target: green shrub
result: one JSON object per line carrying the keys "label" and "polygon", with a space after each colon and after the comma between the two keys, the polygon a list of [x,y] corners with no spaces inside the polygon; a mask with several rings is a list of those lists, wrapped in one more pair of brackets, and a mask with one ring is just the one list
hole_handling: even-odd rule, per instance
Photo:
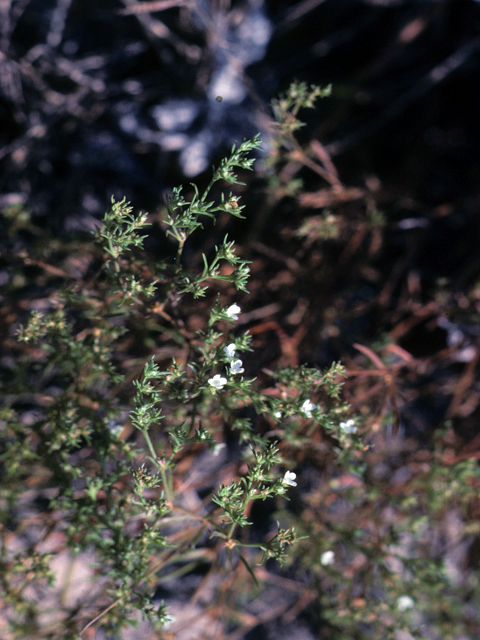
{"label": "green shrub", "polygon": [[[292,423],[321,418],[333,425],[345,409],[339,409],[337,399],[342,369],[337,365],[325,374],[303,368],[271,374],[270,393],[260,391],[254,381],[243,376],[242,353],[252,350],[249,333],[229,337],[229,328],[237,320],[240,307],[215,298],[202,328],[192,332],[186,326],[182,305],[185,296],[202,297],[217,283],[232,283],[237,291],[247,292],[248,264],[236,255],[234,243],[225,238],[210,260],[203,254],[203,269],[195,273],[183,265],[183,249],[192,233],[221,212],[240,217],[243,208],[234,194],[222,195],[218,203],[207,199],[213,184],[219,180],[238,185],[235,168],[250,169],[253,161],[246,155],[260,146],[258,137],[233,148],[230,157],[222,162],[202,196],[195,187],[192,199],[185,200],[180,189],[175,188],[162,224],[177,246],[173,259],[152,263],[141,250],[148,222],[147,213],[135,216],[127,202],[114,202],[95,235],[96,247],[89,247],[91,265],[101,264],[89,279],[67,280],[61,290],[50,295],[45,310],[32,313],[26,326],[18,329],[18,340],[25,346],[18,363],[15,381],[2,412],[2,521],[9,522],[28,483],[48,498],[48,507],[34,539],[15,550],[7,528],[3,528],[1,578],[12,626],[22,638],[38,631],[41,608],[37,591],[53,583],[54,576],[49,567],[51,552],[40,552],[54,531],[63,531],[66,546],[74,553],[93,551],[99,576],[109,576],[104,588],[108,604],[98,618],[80,604],[63,614],[57,630],[42,633],[51,638],[62,629],[66,636],[86,630],[93,618],[113,632],[132,620],[131,611],[137,609],[159,626],[167,619],[166,607],[151,604],[156,583],[205,563],[216,565],[224,548],[233,567],[238,557],[254,579],[254,550],[259,548],[264,558],[284,559],[286,548],[296,540],[295,530],[278,527],[275,535],[257,543],[247,542],[240,529],[250,526],[248,515],[253,502],[285,495],[295,476],[280,453],[281,438],[263,433],[258,422],[271,426],[293,417]],[[225,483],[209,485],[210,493],[201,510],[183,508],[177,492],[189,473],[177,467],[185,457],[214,456],[224,444],[225,425],[235,433],[242,450]],[[159,354],[148,357],[139,378],[129,383],[130,369],[135,370],[138,360],[130,367],[127,355],[134,344],[142,351],[151,350],[150,341],[138,333],[154,335],[165,343]],[[324,385],[332,401],[320,409],[310,399]],[[166,345],[173,356],[162,370]],[[29,394],[29,410],[21,407],[24,395]],[[127,437],[133,426],[143,437]],[[252,408],[250,419],[244,416],[244,407]],[[285,438],[298,438],[293,432]]]}
{"label": "green shrub", "polygon": [[[238,256],[234,242],[227,238],[197,262],[186,254],[194,233],[226,214],[243,217],[239,197],[230,193],[212,197],[217,181],[241,185],[235,172],[252,168],[248,154],[261,146],[258,136],[236,148],[222,162],[202,195],[194,184],[190,198],[175,188],[164,213],[134,215],[127,201],[113,202],[93,238],[68,244],[45,242],[26,214],[14,210],[3,214],[14,246],[22,230],[31,234],[31,254],[11,255],[15,276],[10,279],[9,299],[23,299],[32,312],[25,326],[14,325],[17,342],[11,341],[1,412],[0,579],[3,601],[2,638],[87,638],[95,628],[119,638],[123,628],[147,620],[157,637],[171,637],[189,621],[169,621],[168,605],[155,593],[162,584],[181,591],[182,581],[199,572],[203,580],[187,593],[191,606],[217,637],[240,637],[259,622],[278,617],[292,622],[305,608],[322,638],[345,639],[474,638],[480,628],[478,571],[454,564],[473,547],[478,533],[478,466],[474,459],[457,457],[451,431],[440,432],[432,450],[419,450],[408,441],[388,435],[390,416],[386,411],[379,419],[367,398],[356,418],[341,394],[345,371],[338,363],[323,372],[308,366],[262,371],[261,379],[248,379],[248,358],[252,359],[252,337],[244,330],[239,302],[248,304],[248,262]],[[296,113],[328,92],[296,83],[274,106],[280,130],[266,169],[270,187],[292,198],[302,185],[274,182],[286,154],[303,155],[292,133],[301,126]],[[321,241],[337,237],[337,219],[326,213],[299,233]],[[77,561],[88,564],[80,592],[69,596],[68,565],[76,582]],[[160,260],[143,248],[150,224],[162,239]],[[270,588],[282,591],[281,604],[265,611]],[[267,531],[260,532],[259,512],[267,512]]]}

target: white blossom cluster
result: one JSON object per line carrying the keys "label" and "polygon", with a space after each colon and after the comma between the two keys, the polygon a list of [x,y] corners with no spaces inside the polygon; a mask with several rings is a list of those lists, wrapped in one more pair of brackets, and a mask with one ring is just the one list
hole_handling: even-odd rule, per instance
{"label": "white blossom cluster", "polygon": [[[236,375],[244,372],[243,363],[241,359],[235,359],[235,353],[236,347],[234,343],[231,343],[223,349],[225,356],[229,362],[230,366],[230,375]],[[213,390],[221,390],[227,383],[227,379],[219,374],[217,374],[208,380],[208,382]],[[241,311],[241,308],[236,304],[232,304],[226,311],[227,316],[232,320],[238,320],[238,315]]]}
{"label": "white blossom cluster", "polygon": [[235,351],[236,347],[234,343],[230,343],[227,347],[224,347],[224,352],[226,357],[230,363],[230,374],[235,375],[244,372],[243,364],[242,360],[238,359],[234,359],[235,357]]}

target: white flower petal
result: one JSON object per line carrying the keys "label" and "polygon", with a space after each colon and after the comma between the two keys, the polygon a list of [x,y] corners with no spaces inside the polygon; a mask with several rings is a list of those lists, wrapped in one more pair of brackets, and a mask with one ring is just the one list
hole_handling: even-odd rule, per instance
{"label": "white flower petal", "polygon": [[238,320],[238,315],[241,311],[241,308],[236,304],[232,304],[226,311],[226,315],[233,320]]}
{"label": "white flower petal", "polygon": [[115,436],[117,436],[121,433],[123,429],[123,425],[117,424],[116,424],[114,420],[110,420],[108,424],[108,428],[111,434]]}
{"label": "white flower petal", "polygon": [[246,370],[241,366],[243,365],[242,360],[238,359],[236,360],[231,362],[230,369],[230,370],[233,375],[242,373]]}
{"label": "white flower petal", "polygon": [[232,343],[222,349],[224,350],[225,355],[228,360],[232,360],[235,354],[236,347],[234,343]]}
{"label": "white flower petal", "polygon": [[335,560],[335,553],[331,550],[329,550],[322,553],[320,558],[320,562],[323,566],[327,566],[333,564]]}
{"label": "white flower petal", "polygon": [[301,411],[305,414],[307,418],[312,418],[312,411],[316,408],[317,404],[313,403],[308,399],[303,402],[301,409]]}
{"label": "white flower petal", "polygon": [[295,482],[296,474],[293,472],[287,471],[284,476],[283,480],[283,484],[286,485],[293,486],[297,486],[297,483]]}
{"label": "white flower petal", "polygon": [[344,422],[340,422],[339,427],[342,432],[346,434],[352,434],[357,433],[358,429],[358,428],[355,424],[353,419],[349,419],[348,421]]}
{"label": "white flower petal", "polygon": [[403,612],[414,607],[415,604],[413,599],[410,596],[406,595],[401,595],[397,600],[397,607],[399,611]]}
{"label": "white flower petal", "polygon": [[208,382],[212,387],[218,390],[221,390],[227,383],[227,379],[223,377],[219,374],[216,374],[213,378],[209,379]]}

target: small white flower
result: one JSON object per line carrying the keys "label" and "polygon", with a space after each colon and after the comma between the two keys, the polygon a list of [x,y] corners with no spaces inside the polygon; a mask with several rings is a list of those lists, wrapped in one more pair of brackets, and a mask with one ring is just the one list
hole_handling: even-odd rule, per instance
{"label": "small white flower", "polygon": [[284,485],[295,486],[297,486],[297,483],[295,482],[296,474],[293,472],[287,471],[284,476],[283,481],[282,481]]}
{"label": "small white flower", "polygon": [[302,405],[301,410],[306,416],[308,418],[312,418],[312,411],[316,408],[317,404],[313,403],[308,399],[307,398]]}
{"label": "small white flower", "polygon": [[230,371],[233,375],[242,373],[246,370],[242,367],[242,360],[238,359],[233,361],[232,361],[230,365]]}
{"label": "small white flower", "polygon": [[334,551],[330,550],[323,552],[321,555],[320,561],[322,566],[327,566],[333,564],[335,560],[335,555]]}
{"label": "small white flower", "polygon": [[231,319],[234,320],[238,320],[238,314],[241,312],[241,308],[236,304],[232,304],[226,311],[227,316]]}
{"label": "small white flower", "polygon": [[223,348],[223,350],[227,359],[231,361],[234,357],[236,348],[234,342]]}
{"label": "small white flower", "polygon": [[119,436],[123,429],[123,425],[117,424],[114,420],[110,420],[107,426],[110,432],[113,436]]}
{"label": "small white flower", "polygon": [[344,422],[340,422],[339,427],[342,432],[346,434],[352,434],[357,433],[358,429],[356,425],[355,424],[353,419],[349,419],[348,421]]}
{"label": "small white flower", "polygon": [[282,417],[282,412],[280,411],[275,411],[274,414],[273,414],[276,419],[281,419]]}
{"label": "small white flower", "polygon": [[410,596],[406,595],[401,595],[397,600],[397,607],[399,611],[403,612],[414,607],[415,604],[413,599]]}
{"label": "small white flower", "polygon": [[227,383],[227,379],[223,377],[219,374],[216,374],[213,378],[209,379],[208,382],[214,389],[221,390]]}

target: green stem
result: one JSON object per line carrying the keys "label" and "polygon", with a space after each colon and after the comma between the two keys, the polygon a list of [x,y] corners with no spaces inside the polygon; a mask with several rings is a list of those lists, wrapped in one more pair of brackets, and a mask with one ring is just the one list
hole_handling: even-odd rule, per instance
{"label": "green stem", "polygon": [[219,180],[219,178],[217,174],[218,169],[214,174],[208,185],[205,190],[199,202],[204,203],[208,194],[212,187],[215,182]]}
{"label": "green stem", "polygon": [[161,463],[159,463],[158,458],[149,435],[147,431],[142,431],[149,450],[151,454],[151,458],[152,460],[159,470],[161,476],[164,489],[167,501],[171,506],[173,503],[173,498],[170,483],[165,469]]}
{"label": "green stem", "polygon": [[199,398],[198,396],[194,398],[192,409],[189,431],[188,433],[188,437],[191,437],[193,433],[195,420],[196,416],[198,403],[199,402]]}
{"label": "green stem", "polygon": [[154,461],[158,460],[157,459],[157,455],[152,442],[148,433],[145,429],[143,432],[143,434],[150,452]]}

